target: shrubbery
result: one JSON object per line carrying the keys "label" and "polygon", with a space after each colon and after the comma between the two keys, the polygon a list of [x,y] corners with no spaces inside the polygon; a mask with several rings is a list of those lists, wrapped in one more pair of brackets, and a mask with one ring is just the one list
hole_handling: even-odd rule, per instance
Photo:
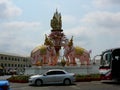
{"label": "shrubbery", "polygon": [[[91,74],[89,75],[76,75],[76,82],[80,82],[89,81],[96,81],[101,80],[100,75],[101,74]],[[30,76],[28,75],[14,75],[16,76],[12,76],[9,78],[7,79],[11,82],[20,83],[28,83],[28,80]]]}
{"label": "shrubbery", "polygon": [[16,76],[12,76],[6,80],[9,80],[7,81],[14,82],[23,83],[27,83],[28,81],[29,76],[27,75],[14,75]]}
{"label": "shrubbery", "polygon": [[92,74],[88,75],[76,75],[76,80],[77,82],[82,81],[96,81],[101,80],[100,74]]}

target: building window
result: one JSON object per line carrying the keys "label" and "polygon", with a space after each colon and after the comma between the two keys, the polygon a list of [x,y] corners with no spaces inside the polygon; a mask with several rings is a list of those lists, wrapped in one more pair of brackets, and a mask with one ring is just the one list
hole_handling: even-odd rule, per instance
{"label": "building window", "polygon": [[17,64],[15,64],[15,67],[17,67]]}
{"label": "building window", "polygon": [[23,61],[23,58],[21,58],[21,61]]}
{"label": "building window", "polygon": [[10,56],[9,59],[10,60],[11,60]]}
{"label": "building window", "polygon": [[15,58],[15,61],[17,61],[17,58]]}
{"label": "building window", "polygon": [[20,60],[18,57],[18,62]]}
{"label": "building window", "polygon": [[5,57],[5,60],[7,60],[7,57]]}
{"label": "building window", "polygon": [[10,64],[8,64],[8,67],[10,67]]}
{"label": "building window", "polygon": [[3,59],[3,56],[1,56],[1,59]]}
{"label": "building window", "polygon": [[4,67],[3,63],[1,63],[1,66]]}
{"label": "building window", "polygon": [[7,64],[5,62],[4,66],[7,67]]}
{"label": "building window", "polygon": [[11,59],[14,60],[14,58]]}
{"label": "building window", "polygon": [[14,65],[15,64],[11,64],[12,68]]}

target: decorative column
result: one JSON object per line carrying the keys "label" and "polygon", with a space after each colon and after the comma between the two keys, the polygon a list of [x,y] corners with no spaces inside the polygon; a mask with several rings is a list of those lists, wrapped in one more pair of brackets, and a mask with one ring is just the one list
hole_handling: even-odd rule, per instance
{"label": "decorative column", "polygon": [[51,18],[51,23],[50,24],[52,29],[50,34],[49,35],[50,40],[51,39],[53,43],[57,54],[59,55],[59,51],[61,48],[62,42],[62,38],[65,37],[65,36],[62,29],[60,28],[62,28],[62,24],[61,15],[62,14],[58,13],[57,9],[56,12],[54,14],[52,20]]}

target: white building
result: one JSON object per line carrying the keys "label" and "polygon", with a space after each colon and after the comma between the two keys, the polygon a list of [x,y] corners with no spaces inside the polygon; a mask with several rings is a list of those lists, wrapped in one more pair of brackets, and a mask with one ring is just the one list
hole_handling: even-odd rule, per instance
{"label": "white building", "polygon": [[20,74],[22,72],[23,73],[26,67],[31,67],[31,62],[30,57],[26,57],[18,55],[7,53],[0,53],[0,65],[2,70],[3,68],[4,73],[9,74],[7,73],[16,72],[18,74]]}

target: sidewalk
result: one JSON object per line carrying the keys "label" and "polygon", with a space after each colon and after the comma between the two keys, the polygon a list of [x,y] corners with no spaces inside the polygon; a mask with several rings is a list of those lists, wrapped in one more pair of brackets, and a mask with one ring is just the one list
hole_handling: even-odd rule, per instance
{"label": "sidewalk", "polygon": [[10,88],[17,88],[24,87],[28,86],[28,83],[11,83],[10,81]]}
{"label": "sidewalk", "polygon": [[0,76],[0,80],[5,80],[11,77],[11,75],[7,75],[3,76]]}

